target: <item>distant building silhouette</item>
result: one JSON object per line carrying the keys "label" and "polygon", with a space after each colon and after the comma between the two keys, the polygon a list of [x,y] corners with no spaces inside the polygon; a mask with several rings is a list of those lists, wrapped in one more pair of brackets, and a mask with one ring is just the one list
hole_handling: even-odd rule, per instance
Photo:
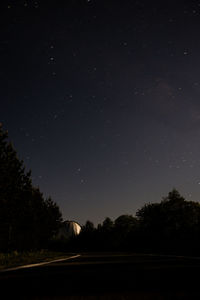
{"label": "distant building silhouette", "polygon": [[81,231],[81,227],[77,222],[73,221],[64,221],[58,232],[56,236],[56,239],[67,239],[73,236],[75,236],[79,235]]}

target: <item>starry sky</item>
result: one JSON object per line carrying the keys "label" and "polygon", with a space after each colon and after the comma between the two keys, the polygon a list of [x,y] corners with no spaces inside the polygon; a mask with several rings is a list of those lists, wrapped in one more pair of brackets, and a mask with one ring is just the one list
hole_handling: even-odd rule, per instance
{"label": "starry sky", "polygon": [[200,201],[200,5],[200,1],[160,1],[114,0],[22,1],[2,0],[0,6],[0,120],[17,150],[19,157],[24,160],[27,170],[32,169],[33,184],[40,187],[45,196],[51,196],[58,204],[63,214],[63,219],[73,219],[83,224],[88,219],[96,224],[102,221],[108,216],[114,219],[122,214],[133,214],[146,203],[159,201],[175,186],[187,200]]}

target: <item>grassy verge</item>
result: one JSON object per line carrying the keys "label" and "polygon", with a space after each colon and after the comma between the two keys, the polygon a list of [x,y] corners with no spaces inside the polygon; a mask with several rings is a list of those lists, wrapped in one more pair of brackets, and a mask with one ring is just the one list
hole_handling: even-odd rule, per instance
{"label": "grassy verge", "polygon": [[28,252],[20,252],[16,251],[9,253],[0,253],[0,270],[4,269],[23,265],[36,263],[43,262],[47,262],[52,260],[67,257],[72,255],[61,252],[52,252],[45,250],[40,250],[42,251]]}

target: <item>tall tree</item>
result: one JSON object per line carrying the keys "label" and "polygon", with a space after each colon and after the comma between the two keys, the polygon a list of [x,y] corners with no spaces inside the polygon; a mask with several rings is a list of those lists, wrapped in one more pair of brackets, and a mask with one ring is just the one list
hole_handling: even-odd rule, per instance
{"label": "tall tree", "polygon": [[106,232],[111,232],[113,230],[114,226],[114,222],[108,217],[107,216],[103,222],[102,226],[102,230]]}
{"label": "tall tree", "polygon": [[61,214],[58,207],[51,199],[45,200],[41,192],[32,186],[31,177],[31,172],[26,172],[23,161],[18,158],[17,153],[12,145],[8,140],[8,133],[4,131],[0,123],[0,246],[1,250],[6,251],[10,249],[22,249],[40,247],[41,243],[46,241],[57,227],[57,225],[61,219]]}
{"label": "tall tree", "polygon": [[200,204],[196,202],[190,201],[186,201],[180,194],[177,190],[173,189],[160,203],[149,203],[144,205],[136,214],[140,223],[140,227],[141,235],[143,238],[144,247],[149,247],[158,250],[160,246],[163,249],[172,249],[180,251],[188,251],[193,248],[199,248],[200,218]]}

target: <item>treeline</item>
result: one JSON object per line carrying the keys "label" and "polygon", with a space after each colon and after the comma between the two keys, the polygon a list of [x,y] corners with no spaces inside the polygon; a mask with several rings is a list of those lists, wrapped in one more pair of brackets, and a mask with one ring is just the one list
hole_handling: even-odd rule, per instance
{"label": "treeline", "polygon": [[200,203],[186,200],[174,189],[159,203],[148,203],[138,210],[135,216],[129,215],[121,215],[114,221],[108,218],[96,227],[90,220],[83,226],[80,235],[67,240],[57,240],[55,237],[58,230],[62,225],[62,216],[58,206],[51,198],[45,199],[39,188],[35,188],[32,184],[31,177],[31,172],[26,172],[23,161],[18,158],[15,150],[12,145],[8,140],[8,133],[3,130],[0,123],[0,252],[6,252],[14,250],[33,250],[45,248],[68,251],[127,251],[155,253],[172,253],[195,255],[200,255]]}
{"label": "treeline", "polygon": [[151,203],[145,204],[142,208],[137,211],[136,216],[128,215],[121,215],[114,222],[109,218],[107,218],[95,228],[92,222],[89,221],[83,226],[81,234],[77,237],[73,237],[68,243],[68,247],[75,250],[84,251],[131,251],[143,253],[183,254],[190,255],[200,255],[200,204],[192,201],[187,201],[180,195],[178,191],[174,189],[159,203]]}
{"label": "treeline", "polygon": [[18,159],[17,154],[12,145],[8,140],[8,133],[2,129],[2,125],[0,123],[0,251],[5,252],[14,250],[18,250],[22,251],[27,250],[32,250],[47,247],[51,238],[57,230],[62,220],[61,213],[56,203],[51,200],[51,198],[45,199],[39,189],[33,186],[31,180],[31,172],[26,172],[23,161]]}

